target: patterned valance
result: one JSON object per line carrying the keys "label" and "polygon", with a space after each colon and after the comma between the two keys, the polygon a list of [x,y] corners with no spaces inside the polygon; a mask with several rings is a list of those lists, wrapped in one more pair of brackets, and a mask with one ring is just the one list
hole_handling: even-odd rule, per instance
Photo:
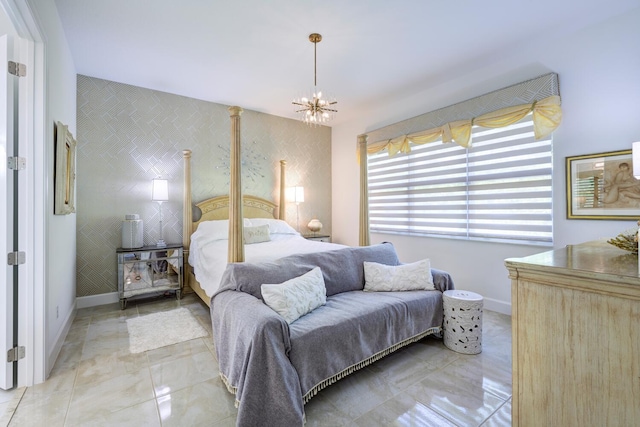
{"label": "patterned valance", "polygon": [[[547,136],[559,126],[562,116],[557,74],[552,73],[480,96],[448,107],[403,121],[369,133],[369,140],[377,141],[367,145],[367,153],[372,154],[386,149],[391,157],[399,152],[406,153],[411,151],[411,144],[419,145],[440,140],[444,142],[455,142],[464,147],[471,147],[471,128],[475,125],[491,128],[507,126],[520,120],[528,114],[533,113],[534,129],[536,140]],[[375,137],[395,135],[384,140]],[[421,129],[416,131],[402,132],[413,129]]]}

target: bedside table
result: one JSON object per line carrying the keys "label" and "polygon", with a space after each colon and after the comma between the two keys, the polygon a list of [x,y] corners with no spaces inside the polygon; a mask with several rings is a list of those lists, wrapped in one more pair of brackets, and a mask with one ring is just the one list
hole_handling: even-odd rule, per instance
{"label": "bedside table", "polygon": [[310,240],[324,242],[330,243],[331,239],[330,235],[322,234],[304,234],[303,237],[308,240]]}
{"label": "bedside table", "polygon": [[178,244],[170,245],[163,247],[151,246],[129,249],[120,248],[116,250],[118,266],[118,291],[121,309],[125,309],[128,298],[140,295],[157,292],[174,291],[177,299],[181,299],[181,292],[183,284],[183,246]]}

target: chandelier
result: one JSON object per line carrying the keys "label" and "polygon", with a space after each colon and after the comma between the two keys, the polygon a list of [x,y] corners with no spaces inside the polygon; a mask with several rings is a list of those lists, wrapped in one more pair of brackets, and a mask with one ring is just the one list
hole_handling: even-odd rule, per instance
{"label": "chandelier", "polygon": [[322,39],[321,35],[317,33],[313,33],[309,35],[309,39],[314,45],[314,87],[310,96],[304,96],[293,101],[292,104],[296,106],[295,112],[300,114],[300,119],[308,125],[315,126],[323,124],[329,121],[333,118],[333,113],[337,113],[337,109],[331,107],[338,102],[334,99],[328,99],[324,97],[322,91],[317,88],[316,57],[316,51],[317,45]]}

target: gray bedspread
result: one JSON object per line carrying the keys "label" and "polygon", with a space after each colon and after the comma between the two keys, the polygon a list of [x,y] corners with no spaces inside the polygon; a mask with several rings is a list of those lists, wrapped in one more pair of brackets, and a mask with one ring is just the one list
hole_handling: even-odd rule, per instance
{"label": "gray bedspread", "polygon": [[[372,261],[396,266],[399,262],[392,244],[382,244],[368,247],[339,249],[334,251],[290,256],[270,263],[246,263],[230,264],[224,274],[220,290],[212,297],[211,306],[214,339],[221,375],[230,391],[236,394],[238,409],[237,426],[297,426],[303,424],[305,403],[321,388],[397,348],[439,329],[442,324],[442,291],[453,288],[453,283],[448,273],[432,269],[436,291],[363,292],[364,282],[363,261]],[[327,292],[327,303],[289,325],[286,321],[261,300],[260,285],[264,283],[280,283],[304,273],[319,265],[324,275]]]}

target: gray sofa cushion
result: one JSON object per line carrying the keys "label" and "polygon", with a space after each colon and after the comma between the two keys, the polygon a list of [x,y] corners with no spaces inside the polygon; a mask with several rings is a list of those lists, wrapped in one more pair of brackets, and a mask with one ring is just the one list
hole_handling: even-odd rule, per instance
{"label": "gray sofa cushion", "polygon": [[263,283],[278,284],[299,276],[311,270],[317,266],[321,268],[323,274],[328,296],[344,292],[364,289],[364,273],[363,266],[364,260],[389,265],[396,265],[400,264],[398,257],[391,242],[365,247],[353,247],[323,252],[287,256],[272,262],[250,263],[234,263],[228,265],[221,280],[222,287],[219,292],[230,289],[236,290],[250,294],[257,298],[262,299],[260,287]]}

